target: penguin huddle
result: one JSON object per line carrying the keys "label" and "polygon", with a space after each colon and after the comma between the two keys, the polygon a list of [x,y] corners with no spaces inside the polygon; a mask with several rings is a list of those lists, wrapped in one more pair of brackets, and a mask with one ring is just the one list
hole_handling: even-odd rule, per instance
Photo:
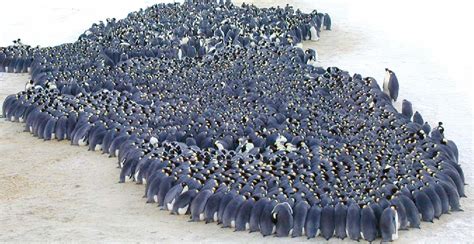
{"label": "penguin huddle", "polygon": [[190,216],[191,221],[208,223],[215,222],[223,227],[281,237],[334,238],[373,241],[380,237],[384,241],[396,240],[399,230],[419,228],[421,220],[430,222],[451,211],[461,211],[460,198],[464,196],[464,174],[458,162],[458,149],[454,142],[445,138],[443,123],[431,129],[418,111],[414,113],[410,102],[404,100],[400,114],[391,103],[398,98],[398,81],[394,73],[389,70],[382,90],[373,78],[350,74],[336,67],[322,68],[313,65],[317,58],[316,51],[299,48],[301,41],[318,39],[320,30],[331,30],[330,15],[314,11],[308,15],[289,6],[262,9],[244,3],[240,8],[229,2],[217,2],[209,0],[157,5],[131,13],[123,20],[108,19],[106,23],[95,24],[80,36],[77,42],[54,47],[32,48],[17,41],[14,46],[0,49],[0,67],[7,72],[30,71],[32,78],[22,92],[8,96],[2,106],[2,115],[6,120],[25,123],[25,130],[43,140],[70,140],[72,145],[82,146],[118,159],[120,183],[131,181],[145,186],[144,199],[173,214]]}

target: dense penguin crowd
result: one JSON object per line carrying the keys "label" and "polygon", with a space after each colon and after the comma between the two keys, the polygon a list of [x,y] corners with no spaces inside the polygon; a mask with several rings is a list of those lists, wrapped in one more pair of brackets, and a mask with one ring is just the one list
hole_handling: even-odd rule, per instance
{"label": "dense penguin crowd", "polygon": [[316,237],[374,241],[378,236],[384,241],[396,240],[399,230],[419,227],[421,221],[431,221],[450,211],[461,211],[459,199],[464,196],[464,174],[458,162],[458,150],[455,143],[445,138],[442,123],[431,130],[418,111],[414,113],[410,102],[404,100],[401,114],[391,104],[398,96],[398,81],[393,71],[389,70],[382,90],[373,78],[349,73],[332,66],[326,69],[314,66],[318,56],[315,50],[303,50],[301,44],[305,40],[317,40],[321,31],[332,29],[330,16],[316,11],[306,14],[291,7],[258,8],[247,4],[236,6],[229,2],[215,2],[210,0],[157,5],[131,13],[123,20],[108,19],[106,23],[95,24],[80,36],[76,42],[53,47],[31,47],[16,40],[15,45],[0,49],[0,72],[30,72],[32,77],[24,91],[8,96],[3,104],[3,117],[8,120],[25,123],[25,130],[44,140],[70,140],[72,145],[87,146],[90,151],[99,151],[117,158],[121,169],[119,182],[131,181],[146,185],[144,198],[175,214],[189,214],[192,221],[214,222],[239,231],[259,232],[263,235]]}

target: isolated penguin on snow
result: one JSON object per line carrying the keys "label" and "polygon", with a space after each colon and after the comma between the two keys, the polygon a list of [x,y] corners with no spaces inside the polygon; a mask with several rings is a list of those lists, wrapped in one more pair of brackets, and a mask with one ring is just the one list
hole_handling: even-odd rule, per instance
{"label": "isolated penguin on snow", "polygon": [[390,97],[393,101],[397,101],[399,90],[399,85],[397,77],[395,73],[387,68],[385,69],[386,73],[383,84],[383,89],[384,93],[385,93],[390,96]]}

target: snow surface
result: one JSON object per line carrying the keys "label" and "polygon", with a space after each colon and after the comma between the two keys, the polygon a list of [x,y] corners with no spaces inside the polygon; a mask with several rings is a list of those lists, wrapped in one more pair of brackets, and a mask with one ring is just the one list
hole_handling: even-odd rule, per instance
{"label": "snow surface", "polygon": [[[469,198],[474,197],[473,134],[473,85],[474,77],[472,24],[474,22],[469,1],[421,1],[329,0],[314,1],[308,0],[276,1],[265,0],[261,1],[250,1],[262,7],[288,3],[308,12],[313,9],[330,13],[334,30],[322,32],[320,42],[306,42],[303,46],[317,49],[322,67],[335,66],[349,71],[376,78],[381,85],[386,67],[395,71],[400,82],[400,100],[407,98],[432,126],[441,120],[444,124],[446,136],[457,143],[460,153],[460,161],[467,180],[466,194],[470,197],[461,201],[464,212],[443,216],[433,224],[423,222],[421,230],[409,230],[400,234],[400,243],[451,243],[470,242],[474,240],[473,222],[474,204]],[[54,240],[59,241],[176,241],[259,241],[284,242],[296,239],[278,238],[264,239],[258,234],[235,233],[228,229],[224,230],[215,225],[191,224],[180,218],[158,211],[155,206],[145,205],[140,197],[143,187],[132,184],[116,184],[119,172],[114,169],[116,160],[104,158],[98,154],[86,152],[84,148],[71,147],[64,142],[42,142],[22,132],[22,125],[0,121],[0,173],[0,241]],[[10,45],[14,39],[21,38],[24,44],[47,46],[75,41],[92,23],[112,17],[123,18],[130,12],[154,4],[156,1],[67,1],[51,0],[37,1],[18,0],[3,2],[0,17],[0,46]],[[0,73],[0,102],[9,94],[14,93],[23,88],[29,76]],[[331,242],[343,242],[332,238]],[[298,237],[297,242],[306,240]]]}

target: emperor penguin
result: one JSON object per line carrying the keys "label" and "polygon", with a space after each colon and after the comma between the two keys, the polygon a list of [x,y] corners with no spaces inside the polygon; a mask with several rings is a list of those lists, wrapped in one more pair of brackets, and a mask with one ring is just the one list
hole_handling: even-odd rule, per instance
{"label": "emperor penguin", "polygon": [[294,237],[298,237],[304,235],[305,235],[305,223],[308,213],[309,210],[311,206],[305,201],[300,201],[300,202],[296,204],[294,209],[293,226],[293,230],[291,236]]}
{"label": "emperor penguin", "polygon": [[276,236],[279,237],[286,237],[289,235],[293,228],[293,210],[289,203],[287,202],[282,202],[284,203],[279,203],[273,208],[272,213],[272,218],[273,220],[276,224]]}
{"label": "emperor penguin", "polygon": [[375,240],[377,236],[377,220],[374,212],[372,208],[366,205],[362,206],[360,223],[361,231],[361,237],[367,241],[371,242]]}
{"label": "emperor penguin", "polygon": [[399,89],[399,85],[398,80],[396,74],[392,71],[389,69],[387,68],[385,69],[386,73],[383,84],[383,92],[390,96],[390,98],[394,101],[396,101],[398,97]]}
{"label": "emperor penguin", "polygon": [[413,112],[412,103],[405,99],[403,99],[402,106],[402,115],[409,120],[411,120],[412,116],[413,116]]}
{"label": "emperor penguin", "polygon": [[398,239],[398,216],[396,208],[397,207],[393,205],[389,207],[384,209],[380,218],[380,224],[379,222],[382,239],[382,242],[390,242],[395,240]]}
{"label": "emperor penguin", "polygon": [[307,235],[307,239],[313,238],[319,235],[320,231],[321,214],[322,210],[320,206],[316,204],[315,204],[309,209],[305,223],[305,228],[304,226],[306,237]]}
{"label": "emperor penguin", "polygon": [[191,221],[203,221],[205,216],[204,215],[205,206],[210,196],[214,193],[210,190],[206,189],[207,190],[201,190],[196,196],[193,200],[190,207],[191,207],[190,212],[191,210]]}

